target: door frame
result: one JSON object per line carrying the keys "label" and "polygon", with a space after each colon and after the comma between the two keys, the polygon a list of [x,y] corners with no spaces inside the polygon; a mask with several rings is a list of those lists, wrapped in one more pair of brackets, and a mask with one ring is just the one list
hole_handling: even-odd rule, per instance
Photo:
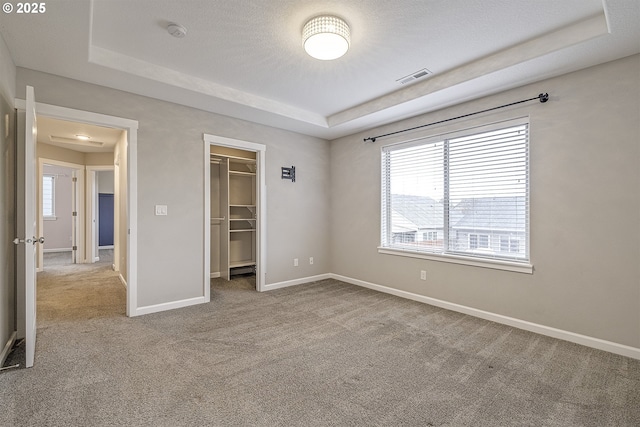
{"label": "door frame", "polygon": [[267,221],[266,210],[266,145],[252,142],[203,133],[204,149],[204,247],[204,294],[206,302],[210,302],[210,282],[211,278],[210,265],[211,244],[210,239],[211,228],[210,221],[211,214],[210,201],[210,147],[213,145],[239,149],[256,153],[257,172],[256,177],[256,206],[258,219],[256,223],[256,290],[262,292],[266,290]]}
{"label": "door frame", "polygon": [[[127,167],[127,222],[128,236],[126,244],[127,250],[126,315],[130,317],[140,315],[137,298],[137,254],[138,250],[137,227],[138,210],[137,203],[137,141],[138,121],[86,111],[36,102],[36,111],[38,115],[63,120],[113,128],[124,129],[127,133],[126,163]],[[22,99],[15,99],[15,108],[24,111],[27,103]]]}
{"label": "door frame", "polygon": [[[44,236],[44,220],[42,211],[43,197],[42,181],[44,173],[44,165],[60,166],[71,169],[77,173],[77,184],[74,190],[76,194],[72,198],[76,204],[75,208],[77,212],[76,222],[71,224],[75,228],[75,238],[77,247],[75,263],[84,263],[84,259],[77,260],[77,255],[85,253],[84,229],[78,224],[83,224],[84,218],[84,213],[82,209],[78,209],[78,206],[82,206],[84,202],[84,174],[85,166],[78,164],[39,157],[36,183],[37,195],[36,212],[38,228],[38,235]],[[43,271],[44,267],[44,247],[41,245],[37,247],[37,272]]]}
{"label": "door frame", "polygon": [[[91,201],[86,206],[86,216],[87,220],[85,233],[86,233],[87,262],[92,263],[96,262],[98,257],[96,252],[98,247],[98,223],[94,220],[97,218],[98,202],[98,190],[96,186],[96,173],[103,171],[114,171],[115,166],[86,166],[86,180],[87,184],[86,191],[86,200]],[[119,271],[119,259],[116,255],[117,250],[114,248],[113,269]],[[117,229],[114,222],[114,230]],[[117,220],[114,216],[114,221]]]}

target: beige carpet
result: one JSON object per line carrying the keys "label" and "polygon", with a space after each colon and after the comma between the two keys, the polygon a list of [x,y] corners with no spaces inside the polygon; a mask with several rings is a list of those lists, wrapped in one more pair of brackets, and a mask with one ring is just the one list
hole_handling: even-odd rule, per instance
{"label": "beige carpet", "polygon": [[59,267],[38,277],[38,339],[35,368],[6,371],[0,375],[0,426],[602,426],[640,426],[640,362],[331,280],[262,293],[254,292],[251,277],[232,282],[212,281],[212,303],[134,318],[125,317],[125,292],[117,277],[105,265],[96,271]]}

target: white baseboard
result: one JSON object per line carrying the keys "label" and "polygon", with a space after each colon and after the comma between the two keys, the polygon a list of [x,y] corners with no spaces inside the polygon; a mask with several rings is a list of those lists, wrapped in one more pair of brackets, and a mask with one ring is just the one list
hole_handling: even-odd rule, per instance
{"label": "white baseboard", "polygon": [[203,297],[199,297],[177,301],[147,306],[142,307],[138,307],[133,315],[136,316],[160,312],[199,304],[205,303],[207,302],[204,296]]}
{"label": "white baseboard", "polygon": [[0,354],[0,366],[1,368],[4,364],[16,340],[17,335],[17,331],[14,331],[9,338],[2,351]]}
{"label": "white baseboard", "polygon": [[[124,278],[122,274],[120,274],[119,277],[120,280],[123,285],[124,285],[125,289],[128,287],[127,282]],[[115,267],[114,265],[114,269],[115,271]]]}
{"label": "white baseboard", "polygon": [[265,285],[263,291],[267,291],[292,286],[308,283],[321,280],[329,279],[333,277],[332,273],[324,274],[313,276],[281,282]]}
{"label": "white baseboard", "polygon": [[107,245],[105,246],[100,246],[98,247],[99,251],[101,249],[114,249],[114,245]]}
{"label": "white baseboard", "polygon": [[72,252],[72,248],[53,248],[51,249],[43,249],[43,253],[57,253],[68,252]]}
{"label": "white baseboard", "polygon": [[[633,347],[571,332],[506,316],[421,295],[331,273],[318,275],[265,285],[263,292],[328,279],[333,279],[381,292],[461,313],[550,337],[567,341],[631,358],[640,360],[640,348]],[[134,316],[159,312],[208,302],[203,297],[189,299],[143,307],[136,309]],[[126,287],[126,281],[120,276],[122,280]]]}
{"label": "white baseboard", "polygon": [[335,274],[329,274],[331,278],[348,283],[393,295],[465,314],[547,336],[567,341],[605,351],[640,360],[640,348],[633,347],[575,333],[546,326],[522,320],[485,311],[400,290]]}
{"label": "white baseboard", "polygon": [[219,272],[213,272],[215,273],[210,273],[210,278],[219,278],[221,277],[221,273]]}

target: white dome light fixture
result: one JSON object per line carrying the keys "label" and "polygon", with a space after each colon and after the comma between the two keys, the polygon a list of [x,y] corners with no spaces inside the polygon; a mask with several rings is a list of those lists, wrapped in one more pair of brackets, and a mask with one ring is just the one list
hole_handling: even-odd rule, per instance
{"label": "white dome light fixture", "polygon": [[303,45],[306,52],[314,58],[321,60],[331,60],[336,59],[342,56],[348,51],[350,44],[350,29],[346,22],[340,18],[333,16],[324,15],[315,17],[306,23],[303,28]]}

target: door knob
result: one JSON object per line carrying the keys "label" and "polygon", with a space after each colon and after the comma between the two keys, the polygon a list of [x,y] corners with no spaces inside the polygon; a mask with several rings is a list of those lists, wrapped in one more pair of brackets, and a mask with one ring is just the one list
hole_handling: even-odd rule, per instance
{"label": "door knob", "polygon": [[[45,240],[45,238],[43,237],[41,237],[35,241],[34,240],[34,244],[37,243],[44,244]],[[34,238],[35,240],[35,237]]]}

